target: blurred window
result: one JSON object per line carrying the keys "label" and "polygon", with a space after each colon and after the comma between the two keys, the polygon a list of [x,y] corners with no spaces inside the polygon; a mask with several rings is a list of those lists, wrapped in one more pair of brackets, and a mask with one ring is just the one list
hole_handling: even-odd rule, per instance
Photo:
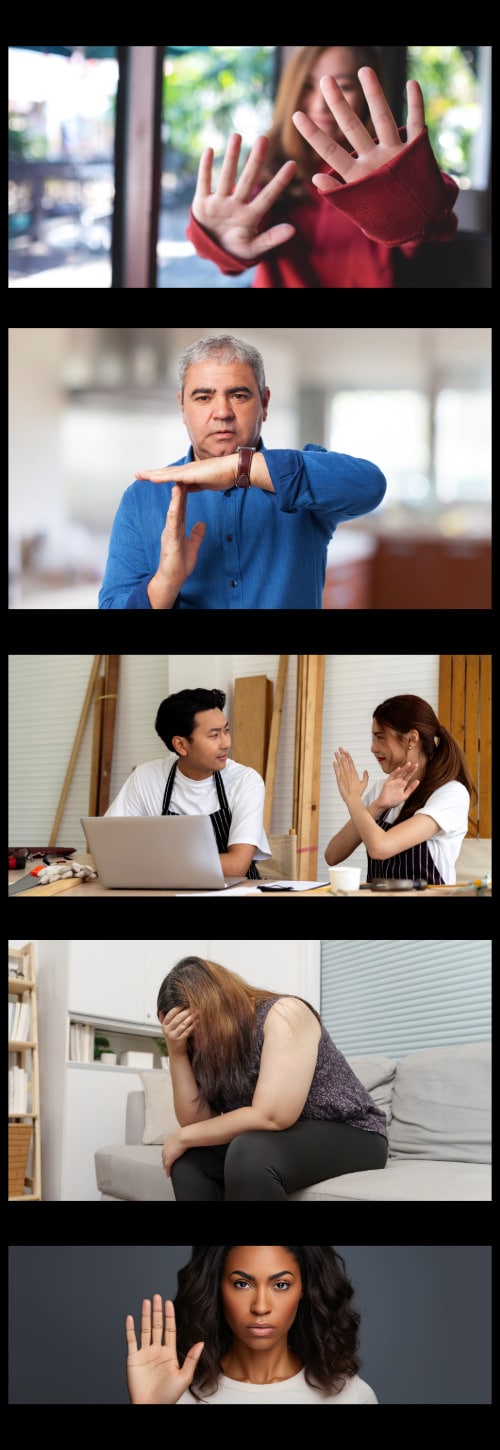
{"label": "blurred window", "polygon": [[421,392],[408,390],[337,392],[332,402],[330,448],[335,451],[365,458],[377,464],[388,479],[390,501],[398,500],[413,504],[425,501],[430,494],[430,432],[427,399]]}
{"label": "blurred window", "polygon": [[254,276],[251,269],[236,278],[224,277],[214,264],[198,257],[186,236],[190,207],[195,190],[198,165],[203,150],[210,145],[214,151],[213,182],[221,163],[227,142],[233,132],[239,132],[243,139],[239,171],[256,137],[269,129],[272,120],[276,47],[268,46],[200,47],[168,47],[165,52],[163,98],[162,142],[162,178],[158,249],[158,287],[250,287]]}
{"label": "blurred window", "polygon": [[489,500],[491,493],[491,410],[490,391],[486,388],[452,387],[440,386],[436,392],[433,418],[431,396],[416,390],[338,391],[331,403],[330,449],[368,459],[378,465],[387,478],[388,488],[382,508],[397,502],[415,507],[459,501],[480,502]]}
{"label": "blurred window", "polygon": [[408,63],[407,78],[416,78],[421,84],[425,100],[426,122],[431,143],[441,169],[454,178],[461,189],[485,189],[488,183],[489,141],[489,106],[491,47],[431,46],[408,46],[407,51]]}
{"label": "blurred window", "polygon": [[114,158],[115,106],[118,72],[115,47],[26,47],[9,49],[9,286],[111,287],[111,237],[114,196]]}
{"label": "blurred window", "polygon": [[438,498],[444,502],[471,500],[489,500],[491,492],[491,404],[489,391],[444,388],[437,396],[436,405],[436,489]]}

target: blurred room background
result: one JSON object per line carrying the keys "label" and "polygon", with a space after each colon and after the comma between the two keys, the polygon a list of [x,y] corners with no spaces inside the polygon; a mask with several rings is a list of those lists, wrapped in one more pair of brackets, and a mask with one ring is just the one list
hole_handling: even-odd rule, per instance
{"label": "blurred room background", "polygon": [[112,522],[123,492],[139,469],[161,467],[183,456],[189,445],[177,402],[177,359],[186,346],[199,338],[230,330],[257,346],[263,354],[272,401],[263,435],[267,448],[301,448],[309,442],[376,462],[387,477],[387,493],[379,508],[362,520],[339,525],[329,549],[323,607],[361,609],[491,608],[491,329],[479,327],[321,328],[23,328],[9,330],[10,412],[9,607],[96,609]]}

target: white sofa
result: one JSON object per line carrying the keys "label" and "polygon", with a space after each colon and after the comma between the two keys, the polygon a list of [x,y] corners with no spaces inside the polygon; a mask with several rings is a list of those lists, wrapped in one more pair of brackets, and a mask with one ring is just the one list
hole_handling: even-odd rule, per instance
{"label": "white sofa", "polygon": [[[491,1058],[489,1042],[417,1050],[398,1060],[383,1056],[349,1058],[351,1066],[376,1101],[386,1111],[389,1127],[389,1157],[385,1170],[358,1172],[318,1182],[290,1195],[290,1201],[420,1201],[489,1201],[491,1197]],[[161,1145],[168,1131],[176,1126],[169,1072],[142,1074],[145,1090],[128,1095],[125,1143],[101,1148],[95,1154],[97,1184],[103,1200],[126,1201],[174,1201],[172,1183],[164,1174],[161,1161]]]}

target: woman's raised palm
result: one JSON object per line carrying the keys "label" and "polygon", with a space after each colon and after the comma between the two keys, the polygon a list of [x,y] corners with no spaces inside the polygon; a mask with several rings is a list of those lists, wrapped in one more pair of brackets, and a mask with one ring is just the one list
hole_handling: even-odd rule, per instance
{"label": "woman's raised palm", "polygon": [[403,766],[397,768],[388,775],[377,798],[377,805],[386,809],[392,808],[405,802],[417,787],[420,779],[415,774],[418,770],[418,766],[409,762]]}
{"label": "woman's raised palm", "polygon": [[259,231],[263,218],[280,197],[295,174],[296,164],[291,160],[286,162],[269,182],[255,195],[256,188],[262,183],[262,168],[267,149],[267,139],[263,135],[257,138],[247,159],[237,184],[236,177],[242,137],[235,132],[229,140],[216,188],[212,193],[212,173],[213,151],[210,147],[204,151],[200,162],[196,190],[192,205],[193,216],[221,247],[239,260],[253,263],[264,252],[284,243],[295,235],[295,227],[288,223],[278,224],[263,232]]}
{"label": "woman's raised palm", "polygon": [[153,1298],[152,1321],[151,1322],[151,1300],[143,1300],[141,1323],[141,1346],[138,1350],[133,1317],[129,1315],[126,1320],[126,1332],[128,1348],[127,1369],[127,1380],[130,1399],[133,1404],[176,1404],[191,1384],[204,1347],[203,1343],[195,1344],[188,1354],[181,1369],[177,1359],[175,1310],[172,1301],[165,1301],[165,1331],[163,1337],[163,1308],[161,1295],[157,1294]]}

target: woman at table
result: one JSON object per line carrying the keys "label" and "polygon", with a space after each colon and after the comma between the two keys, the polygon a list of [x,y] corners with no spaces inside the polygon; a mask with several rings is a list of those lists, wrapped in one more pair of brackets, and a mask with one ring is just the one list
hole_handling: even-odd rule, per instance
{"label": "woman at table", "polygon": [[285,1201],[292,1192],[345,1173],[384,1168],[387,1160],[387,1120],[332,1040],[315,1009],[301,998],[254,987],[221,965],[196,957],[186,957],[170,970],[159,990],[157,1012],[168,1047],[175,1113],[180,1127],[169,1134],[163,1146],[163,1167],[171,1178],[176,1200],[201,1201]]}
{"label": "woman at table", "polygon": [[350,820],[330,841],[325,852],[326,863],[333,865],[345,860],[363,842],[368,853],[367,881],[379,878],[422,880],[434,885],[454,884],[456,879],[455,865],[467,829],[470,800],[478,797],[463,752],[455,738],[439,722],[430,704],[416,695],[400,695],[386,700],[374,711],[371,751],[387,779],[377,781],[368,789],[368,771],[359,779],[350,753],[341,748],[335,752],[334,769],[339,791],[348,808]]}

